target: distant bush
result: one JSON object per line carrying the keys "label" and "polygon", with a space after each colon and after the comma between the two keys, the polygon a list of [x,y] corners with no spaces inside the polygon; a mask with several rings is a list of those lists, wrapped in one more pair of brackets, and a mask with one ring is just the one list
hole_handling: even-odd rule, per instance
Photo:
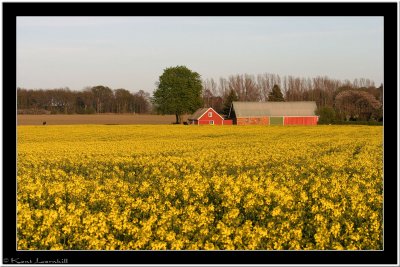
{"label": "distant bush", "polygon": [[318,124],[330,124],[335,122],[336,120],[336,114],[335,110],[331,107],[322,107],[316,112],[319,117]]}

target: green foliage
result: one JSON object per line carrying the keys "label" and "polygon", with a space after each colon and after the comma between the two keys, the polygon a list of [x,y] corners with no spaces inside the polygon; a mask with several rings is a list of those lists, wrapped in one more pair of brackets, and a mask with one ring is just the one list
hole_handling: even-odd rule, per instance
{"label": "green foliage", "polygon": [[176,123],[182,123],[181,115],[185,113],[191,113],[202,106],[202,100],[201,96],[202,88],[202,83],[199,74],[190,70],[184,66],[178,66],[176,67],[172,67],[165,69],[163,74],[159,78],[159,83],[158,87],[153,94],[153,102],[155,105],[158,112],[162,114],[176,114]]}
{"label": "green foliage", "polygon": [[233,89],[231,89],[224,102],[223,111],[222,113],[226,115],[229,115],[230,111],[232,114],[231,106],[233,101],[238,101],[238,97]]}
{"label": "green foliage", "polygon": [[319,117],[318,123],[321,124],[330,124],[335,122],[336,120],[336,114],[335,110],[331,107],[322,107],[318,109],[316,113]]}
{"label": "green foliage", "polygon": [[282,93],[278,85],[275,84],[272,90],[269,94],[268,97],[268,101],[280,102],[284,102],[285,101]]}

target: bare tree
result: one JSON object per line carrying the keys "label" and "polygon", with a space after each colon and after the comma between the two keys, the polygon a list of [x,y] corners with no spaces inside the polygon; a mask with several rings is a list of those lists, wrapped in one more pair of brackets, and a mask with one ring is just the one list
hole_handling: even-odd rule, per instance
{"label": "bare tree", "polygon": [[228,82],[229,90],[233,90],[236,94],[238,96],[238,100],[241,101],[246,101],[245,97],[243,81],[242,76],[237,74],[238,75],[231,75],[228,80]]}
{"label": "bare tree", "polygon": [[204,107],[211,107],[217,111],[217,112],[221,112],[223,108],[223,90],[220,89],[222,88],[218,88],[218,84],[212,78],[210,79],[204,80],[202,85],[203,85],[202,97],[203,99]]}
{"label": "bare tree", "polygon": [[95,98],[95,102],[96,112],[99,113],[110,112],[112,103],[113,93],[111,89],[105,86],[100,85],[98,86],[92,87],[91,90],[93,93]]}
{"label": "bare tree", "polygon": [[258,87],[256,82],[254,76],[246,74],[244,75],[235,75],[230,76],[228,82],[229,90],[233,90],[236,94],[238,96],[238,100],[241,101],[258,101],[261,99],[260,94],[259,87]]}
{"label": "bare tree", "polygon": [[261,99],[259,88],[257,85],[257,84],[253,75],[244,74],[244,85],[245,97],[246,101],[260,101]]}
{"label": "bare tree", "polygon": [[115,108],[115,112],[118,113],[125,113],[129,112],[129,105],[133,100],[133,96],[128,90],[124,89],[120,88],[122,89],[116,89],[114,90]]}
{"label": "bare tree", "polygon": [[133,103],[134,103],[133,107],[133,111],[140,114],[147,113],[150,109],[150,103],[149,98],[150,100],[150,94],[145,92],[144,90],[139,90],[138,92],[133,95]]}
{"label": "bare tree", "polygon": [[265,76],[269,74],[258,74],[257,77],[257,85],[259,89],[261,100],[262,101],[264,102],[267,101],[269,92],[271,91],[269,80],[269,79]]}
{"label": "bare tree", "polygon": [[226,97],[229,93],[229,86],[228,81],[224,78],[221,77],[219,80],[218,92],[219,96],[223,97],[225,99]]}

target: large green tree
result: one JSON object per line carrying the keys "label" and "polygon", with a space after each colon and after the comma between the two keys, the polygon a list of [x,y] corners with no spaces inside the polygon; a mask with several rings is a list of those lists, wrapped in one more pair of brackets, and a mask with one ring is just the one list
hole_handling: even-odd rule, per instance
{"label": "large green tree", "polygon": [[182,123],[182,115],[186,113],[191,113],[202,106],[202,100],[201,96],[202,90],[202,82],[198,73],[191,70],[184,66],[168,67],[159,78],[158,88],[153,93],[153,102],[158,112],[162,114],[176,114],[176,123]]}
{"label": "large green tree", "polygon": [[285,101],[282,93],[281,90],[278,85],[275,84],[272,89],[268,96],[268,101],[273,101],[278,102],[278,101],[282,102]]}

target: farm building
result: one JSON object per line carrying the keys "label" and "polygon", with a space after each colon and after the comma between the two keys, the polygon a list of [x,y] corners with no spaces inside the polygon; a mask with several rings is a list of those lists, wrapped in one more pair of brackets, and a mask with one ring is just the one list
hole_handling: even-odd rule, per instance
{"label": "farm building", "polygon": [[315,101],[298,101],[296,102],[233,102],[230,115],[233,119],[233,123],[239,125],[312,125],[316,125],[318,121],[318,116],[314,114],[317,108]]}
{"label": "farm building", "polygon": [[232,120],[226,120],[220,115],[212,108],[211,107],[209,108],[201,108],[199,109],[188,118],[189,124],[202,125],[208,124],[213,125],[232,125]]}

